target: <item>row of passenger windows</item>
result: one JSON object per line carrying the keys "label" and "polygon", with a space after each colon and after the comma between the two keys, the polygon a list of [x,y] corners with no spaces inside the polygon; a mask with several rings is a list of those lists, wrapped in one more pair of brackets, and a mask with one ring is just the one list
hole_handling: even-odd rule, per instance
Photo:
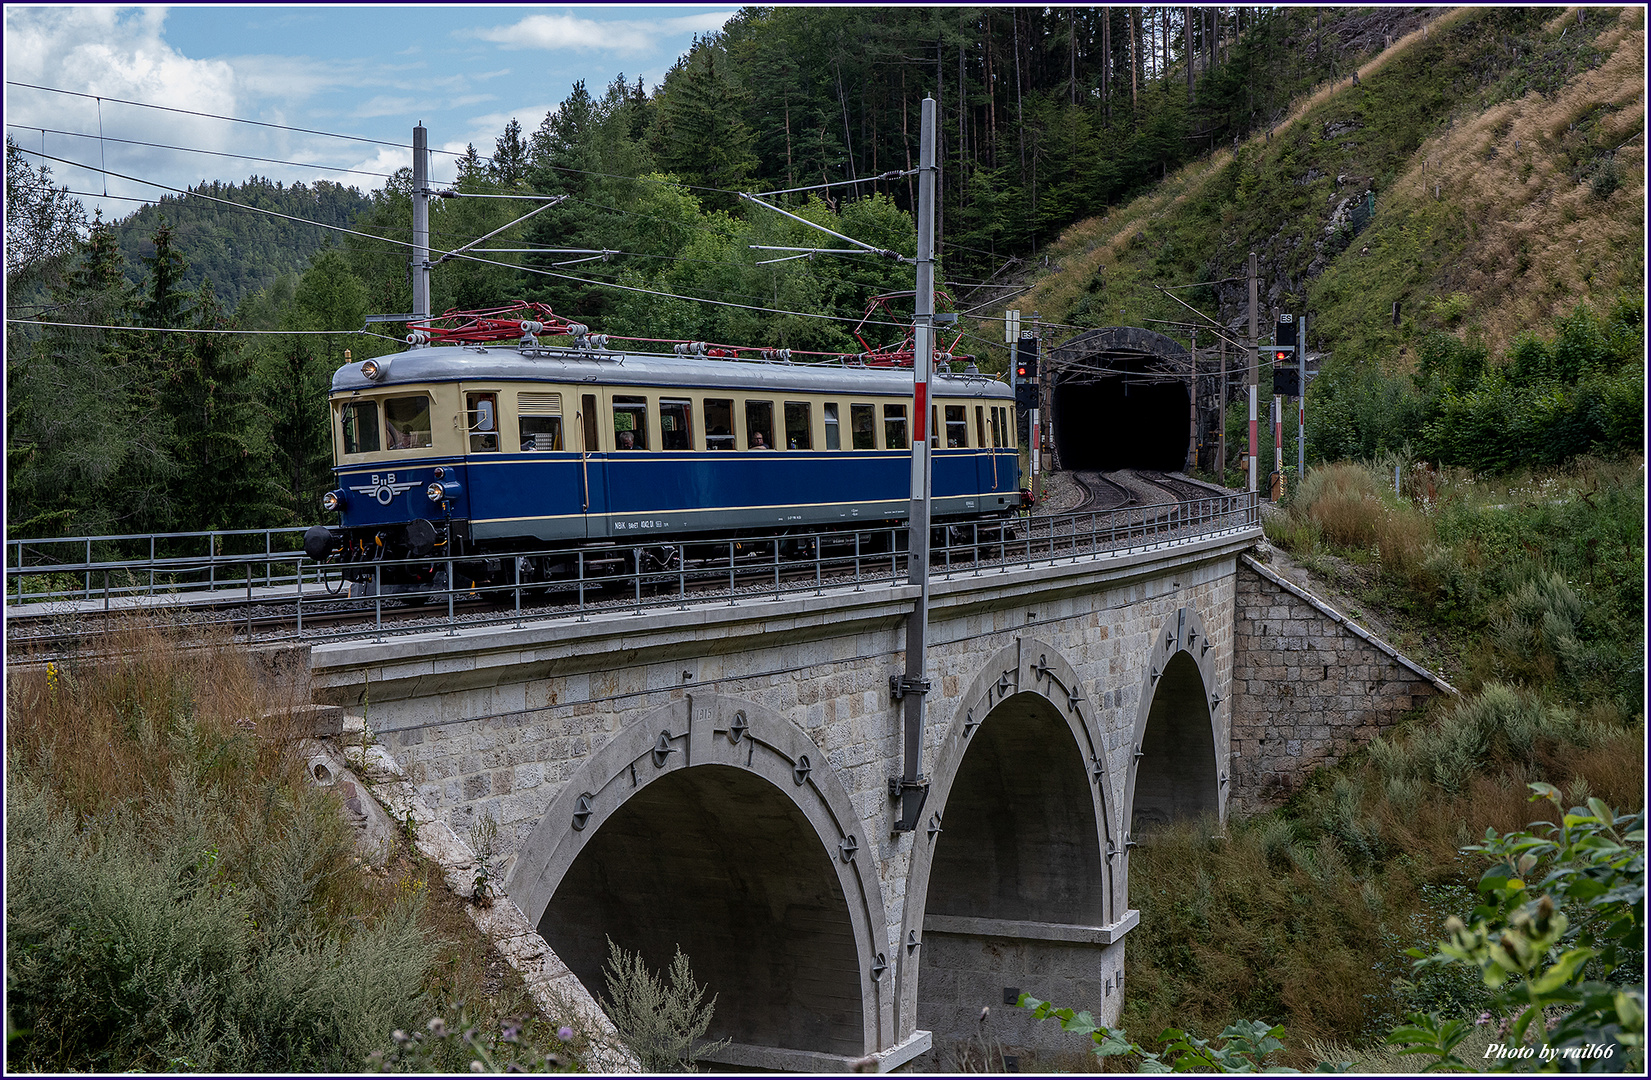
{"label": "row of passenger windows", "polygon": [[[641,395],[613,395],[610,400],[613,451],[815,449],[816,431],[823,437],[819,450],[908,450],[908,403],[873,404],[721,398],[658,398],[657,405]],[[465,418],[469,452],[481,453],[518,448],[522,451],[557,451],[565,449],[560,393],[518,394],[515,440],[500,441],[504,434],[496,392],[467,392]],[[430,397],[421,395],[347,401],[340,410],[344,454],[431,447],[432,438]],[[1010,446],[1008,406],[945,404],[931,407],[932,445],[955,449]],[[595,451],[599,446],[597,395],[582,395],[583,443]],[[820,411],[821,427],[813,425],[816,407]]]}

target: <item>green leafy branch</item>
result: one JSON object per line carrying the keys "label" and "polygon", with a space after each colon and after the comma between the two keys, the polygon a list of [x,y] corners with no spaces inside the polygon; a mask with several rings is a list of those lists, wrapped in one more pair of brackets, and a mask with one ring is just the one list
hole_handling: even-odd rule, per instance
{"label": "green leafy branch", "polygon": [[[1494,1052],[1494,1070],[1579,1068],[1618,1071],[1644,1064],[1645,988],[1642,971],[1637,984],[1613,981],[1643,935],[1645,898],[1644,813],[1618,815],[1600,800],[1589,798],[1587,807],[1574,807],[1556,823],[1540,823],[1531,830],[1500,835],[1488,829],[1484,843],[1463,849],[1487,855],[1492,863],[1477,884],[1482,902],[1471,911],[1472,925],[1455,916],[1445,923],[1450,937],[1431,955],[1410,949],[1418,967],[1464,963],[1478,968],[1484,984],[1495,992],[1493,1012],[1509,1017],[1504,1048]],[[1405,1053],[1432,1057],[1429,1070],[1478,1071],[1453,1053],[1467,1035],[1468,1022],[1415,1013],[1387,1037]],[[1532,802],[1543,798],[1562,808],[1560,792],[1550,784],[1532,783]]]}
{"label": "green leafy branch", "polygon": [[[1294,1073],[1298,1070],[1267,1063],[1269,1056],[1283,1048],[1283,1025],[1269,1025],[1262,1021],[1240,1020],[1230,1025],[1218,1035],[1219,1042],[1197,1038],[1179,1029],[1166,1029],[1158,1039],[1165,1044],[1162,1052],[1150,1051],[1129,1039],[1125,1031],[1097,1024],[1089,1011],[1080,1012],[1021,994],[1017,1006],[1031,1009],[1036,1020],[1057,1019],[1063,1030],[1088,1037],[1094,1042],[1093,1052],[1098,1059],[1131,1055],[1140,1058],[1139,1073],[1199,1072],[1204,1073]],[[1350,1067],[1349,1063],[1320,1063],[1317,1072],[1341,1072]]]}

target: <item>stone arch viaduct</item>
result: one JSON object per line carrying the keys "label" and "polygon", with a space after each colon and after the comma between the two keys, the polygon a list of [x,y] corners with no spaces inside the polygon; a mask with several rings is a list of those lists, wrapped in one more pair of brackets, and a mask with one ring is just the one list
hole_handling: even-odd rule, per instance
{"label": "stone arch viaduct", "polygon": [[[898,831],[889,780],[900,773],[901,713],[888,679],[903,669],[904,626],[917,590],[905,585],[821,590],[818,595],[316,646],[310,664],[315,697],[358,711],[428,804],[462,836],[481,818],[497,822],[507,894],[585,986],[601,991],[609,940],[664,968],[679,946],[717,997],[713,1036],[732,1040],[714,1062],[819,1073],[871,1055],[879,1068],[945,1066],[991,1005],[997,1040],[1045,1062],[1069,1043],[1004,1002],[1020,990],[1116,1020],[1123,1001],[1125,938],[1139,918],[1129,903],[1129,861],[1137,833],[1159,822],[1194,816],[1215,824],[1295,765],[1336,758],[1443,684],[1380,644],[1349,633],[1335,612],[1249,558],[1261,530],[1248,527],[1143,549],[935,579],[931,592],[928,717],[922,768],[930,787],[917,830]],[[1283,684],[1308,678],[1325,693],[1358,699],[1335,721],[1275,708]]]}

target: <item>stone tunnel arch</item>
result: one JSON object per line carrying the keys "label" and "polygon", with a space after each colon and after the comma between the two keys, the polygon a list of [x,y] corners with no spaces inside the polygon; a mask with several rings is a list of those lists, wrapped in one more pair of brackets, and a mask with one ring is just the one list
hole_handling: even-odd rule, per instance
{"label": "stone tunnel arch", "polygon": [[934,1031],[936,1065],[954,1067],[946,1054],[972,1032],[982,1004],[995,1007],[1010,1026],[994,1033],[1012,1046],[1029,1046],[1042,1041],[1026,1017],[1001,1008],[1006,986],[1053,998],[1056,986],[1092,988],[1098,998],[1122,957],[1102,928],[1112,926],[1121,915],[1112,866],[1119,850],[1104,749],[1079,678],[1069,663],[1047,644],[1026,639],[992,657],[963,698],[937,752],[925,819],[916,832],[900,951],[901,1025]]}
{"label": "stone tunnel arch", "polygon": [[655,970],[668,966],[678,945],[690,959],[696,979],[718,997],[709,1038],[731,1037],[734,1064],[820,1064],[819,1054],[852,1059],[894,1044],[886,934],[874,852],[824,754],[797,726],[758,705],[718,695],[696,695],[629,724],[571,778],[524,846],[506,888],[558,956],[592,992],[604,993],[607,940],[641,954]]}
{"label": "stone tunnel arch", "polygon": [[1110,327],[1088,330],[1051,350],[1048,362],[1055,450],[1061,467],[1072,470],[1137,468],[1175,471],[1185,466],[1191,435],[1191,389],[1188,384],[1189,350],[1164,335],[1136,327]]}
{"label": "stone tunnel arch", "polygon": [[1221,705],[1214,668],[1208,657],[1213,647],[1195,608],[1180,608],[1155,637],[1149,660],[1134,732],[1134,754],[1127,783],[1125,803],[1131,839],[1172,821],[1207,818],[1219,824],[1225,817],[1227,774],[1223,764],[1227,740],[1219,719]]}

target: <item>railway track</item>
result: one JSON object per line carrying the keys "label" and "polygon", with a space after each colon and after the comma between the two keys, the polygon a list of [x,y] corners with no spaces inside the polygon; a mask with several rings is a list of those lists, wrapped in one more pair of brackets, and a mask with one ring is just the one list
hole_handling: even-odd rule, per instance
{"label": "railway track", "polygon": [[1113,479],[1106,472],[1085,470],[1073,472],[1073,478],[1087,493],[1086,499],[1075,508],[1077,512],[1090,512],[1114,510],[1137,503],[1139,499],[1134,491]]}

